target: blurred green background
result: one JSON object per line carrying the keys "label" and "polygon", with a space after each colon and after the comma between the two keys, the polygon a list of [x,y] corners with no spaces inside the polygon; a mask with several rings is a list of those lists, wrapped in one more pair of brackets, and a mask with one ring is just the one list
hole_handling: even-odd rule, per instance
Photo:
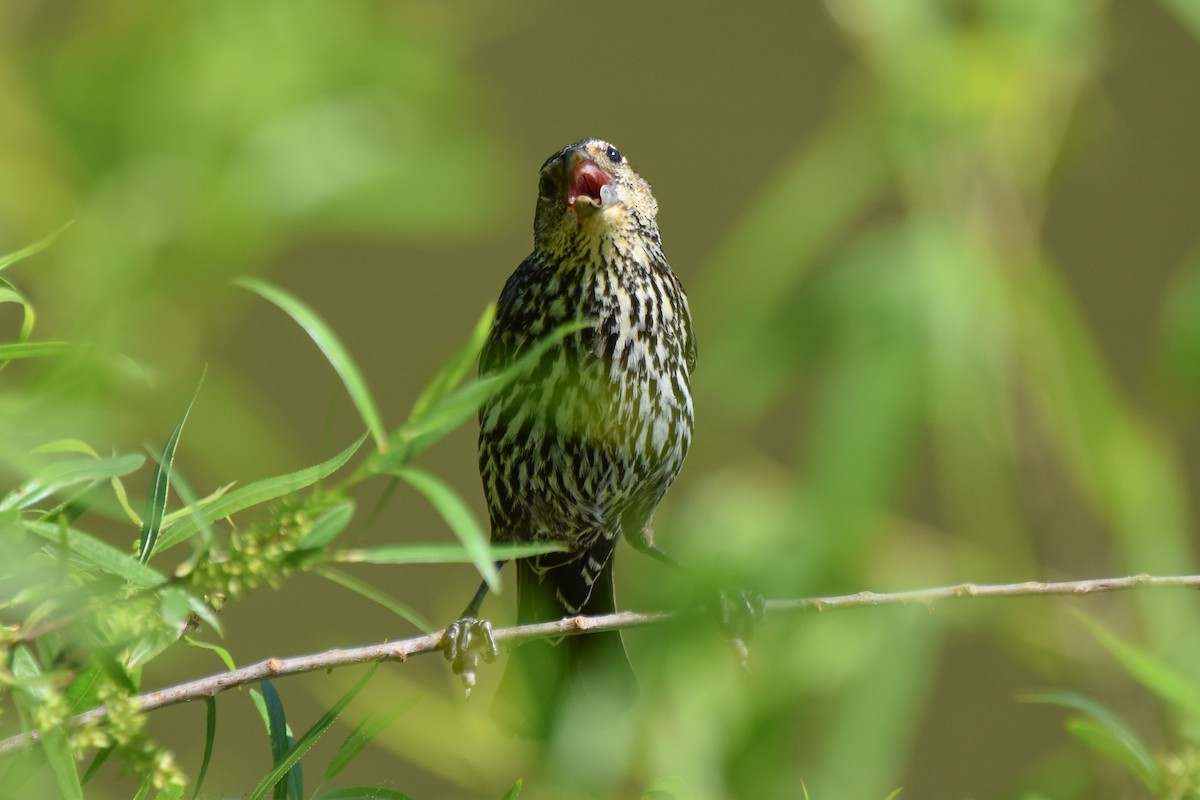
{"label": "blurred green background", "polygon": [[[656,189],[667,256],[688,289],[700,343],[695,450],[656,519],[661,544],[701,570],[775,598],[977,582],[1196,572],[1193,505],[1200,455],[1200,7],[1186,0],[970,0],[736,4],[220,0],[6,1],[0,7],[0,254],[75,221],[48,250],[4,272],[38,308],[37,339],[83,341],[133,358],[138,371],[26,361],[0,372],[0,415],[6,452],[70,435],[105,451],[161,444],[208,366],[176,463],[196,492],[301,468],[328,457],[362,432],[359,419],[324,357],[285,315],[229,281],[259,274],[309,302],[341,336],[369,380],[390,427],[402,422],[420,389],[460,345],[530,246],[536,169],[553,150],[586,135],[612,140]],[[1118,710],[1161,757],[1200,783],[1199,718],[1146,692],[1080,622],[1079,610],[1194,680],[1200,657],[1200,615],[1194,594],[1163,592],[1075,599],[1018,599],[772,618],[754,641],[751,674],[742,673],[716,635],[640,629],[626,638],[644,687],[642,706],[597,742],[557,741],[547,761],[487,727],[487,694],[500,672],[489,668],[469,705],[439,658],[384,667],[351,711],[410,696],[420,699],[351,769],[358,784],[380,784],[421,797],[499,797],[523,774],[526,798],[675,796],[761,798],[886,798],[1084,798],[1141,796],[1138,782],[1067,734],[1063,709],[1017,702],[1021,691],[1055,687],[1083,692]],[[305,573],[225,609],[226,646],[239,662],[413,635],[415,628],[338,586]],[[266,739],[245,696],[226,694],[207,796],[245,794],[271,765]],[[374,567],[354,571],[440,625],[456,617],[479,579],[469,566]],[[445,525],[416,492],[400,488],[362,542],[450,541]],[[471,423],[419,458],[483,515]],[[203,747],[203,710],[185,705],[153,714],[149,726],[193,779]],[[351,670],[278,682],[293,721],[317,718],[358,676]],[[623,550],[617,562],[623,606],[669,608],[676,597],[659,567]],[[150,689],[220,668],[212,655],[195,649],[156,660],[143,680]],[[87,796],[129,797],[137,783],[112,769]],[[20,305],[2,305],[0,321],[9,340],[20,326]],[[508,592],[484,608],[499,623],[513,618]],[[138,531],[112,527],[112,541],[126,547]]]}

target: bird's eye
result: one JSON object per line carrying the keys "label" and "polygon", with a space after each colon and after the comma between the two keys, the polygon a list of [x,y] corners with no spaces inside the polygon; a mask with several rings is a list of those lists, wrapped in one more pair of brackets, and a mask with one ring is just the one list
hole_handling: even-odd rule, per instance
{"label": "bird's eye", "polygon": [[607,148],[606,153],[608,159],[614,163],[621,163],[624,159],[623,155],[613,146],[609,145]]}
{"label": "bird's eye", "polygon": [[555,188],[555,183],[551,175],[547,174],[543,174],[540,179],[539,184],[539,196],[546,199],[553,199],[556,193]]}

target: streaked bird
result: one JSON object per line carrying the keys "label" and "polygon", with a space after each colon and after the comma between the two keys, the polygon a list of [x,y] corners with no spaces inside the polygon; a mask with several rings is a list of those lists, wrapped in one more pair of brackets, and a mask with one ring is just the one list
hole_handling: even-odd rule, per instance
{"label": "streaked bird", "polygon": [[[686,294],[665,258],[656,219],[657,205],[650,188],[613,144],[592,137],[563,148],[546,161],[539,174],[533,250],[506,282],[480,362],[481,376],[502,370],[557,327],[582,319],[586,325],[549,349],[519,377],[483,403],[480,412],[479,465],[495,543],[558,542],[565,551],[517,560],[518,622],[523,623],[614,611],[613,556],[620,538],[665,561],[672,560],[654,545],[651,521],[654,510],[679,473],[691,441],[694,414],[688,379],[696,364],[696,344]],[[549,715],[571,685],[584,686],[603,702],[610,697],[629,698],[636,684],[618,631],[527,643],[515,649],[500,695],[522,695]],[[446,655],[470,687],[480,638],[494,654],[487,623],[476,618],[487,587],[483,586],[443,640]]]}

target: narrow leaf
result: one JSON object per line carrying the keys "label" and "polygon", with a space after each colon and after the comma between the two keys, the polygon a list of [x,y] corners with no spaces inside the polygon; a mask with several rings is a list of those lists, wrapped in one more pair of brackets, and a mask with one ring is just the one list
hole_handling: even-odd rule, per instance
{"label": "narrow leaf", "polygon": [[[200,513],[200,509],[204,503],[223,495],[231,484],[219,489],[203,501],[198,501],[188,482],[181,475],[175,474],[174,481],[176,492],[184,506],[176,512],[181,518],[184,514],[189,515],[199,534],[198,541],[193,542],[192,553],[176,567],[174,574],[177,578],[187,577],[199,565],[207,554],[217,543],[211,524]],[[162,526],[166,525],[168,519],[175,515],[168,515],[163,518]],[[197,612],[203,618],[208,619],[203,609]],[[219,623],[213,621],[213,626],[220,630]]]}
{"label": "narrow leaf", "polygon": [[[76,765],[70,749],[68,734],[65,725],[39,728],[42,749],[53,772],[64,800],[83,800],[82,787]],[[17,647],[11,654],[11,670],[14,677],[24,679],[19,687],[14,687],[13,698],[24,713],[29,716],[35,715],[38,706],[49,698],[52,691],[47,684],[42,684],[37,680],[43,675],[40,666],[27,647]]]}
{"label": "narrow leaf", "polygon": [[[210,523],[245,509],[269,501],[311,485],[327,477],[345,464],[354,454],[366,438],[365,434],[343,451],[330,459],[315,466],[284,475],[262,480],[230,492],[202,509],[201,517]],[[196,529],[196,521],[189,518],[167,528],[160,537],[159,550],[164,550],[182,541]]]}
{"label": "narrow leaf", "polygon": [[65,528],[57,524],[27,520],[22,523],[26,529],[54,544],[64,547],[67,553],[87,564],[119,577],[141,588],[154,588],[166,583],[166,577],[148,565],[142,564],[127,553],[122,552],[91,536],[71,528]]}
{"label": "narrow leaf", "polygon": [[[272,761],[275,766],[271,773],[278,769],[289,747],[289,739],[286,718],[281,700],[271,681],[265,680],[261,683],[263,699],[266,707],[268,728]],[[271,787],[276,785],[281,777],[289,770],[290,764],[278,773],[277,779],[260,794],[256,792],[252,797],[261,799]],[[280,784],[275,791],[275,800],[285,800],[286,784]]]}
{"label": "narrow leaf", "polygon": [[139,454],[127,454],[103,459],[88,458],[59,461],[48,464],[22,486],[0,500],[0,512],[11,508],[24,509],[31,508],[47,497],[79,484],[119,477],[132,473],[142,466],[146,458]]}
{"label": "narrow leaf", "polygon": [[89,456],[95,459],[100,459],[99,455],[90,445],[79,439],[65,438],[48,442],[35,448],[32,452],[40,454],[73,453]]}
{"label": "narrow leaf", "polygon": [[140,528],[142,524],[141,518],[133,509],[129,502],[127,492],[122,481],[118,478],[114,477],[109,480],[119,505],[129,519]]}
{"label": "narrow leaf", "polygon": [[387,594],[376,589],[370,585],[340,571],[326,567],[316,569],[317,574],[362,596],[382,606],[413,625],[421,631],[428,633],[436,629],[418,612]]}
{"label": "narrow leaf", "polygon": [[31,335],[35,322],[36,314],[33,306],[23,294],[10,282],[0,276],[0,303],[14,303],[22,306],[23,312],[23,321],[18,333],[17,342],[26,342]]}
{"label": "narrow leaf", "polygon": [[1104,725],[1094,720],[1085,718],[1076,718],[1068,722],[1067,729],[1077,740],[1098,753],[1122,765],[1149,789],[1156,794],[1160,787],[1161,778],[1156,763],[1143,759],[1143,754],[1129,747],[1127,742]]}
{"label": "narrow leaf", "polygon": [[[164,518],[163,523],[164,527],[169,525],[178,520],[195,514],[198,510],[216,501],[226,494],[236,484],[232,482],[219,487],[205,497],[194,500],[189,500],[187,505],[168,514]],[[188,500],[183,496],[184,492],[180,491],[181,499]],[[179,485],[179,476],[176,476],[177,487]],[[204,525],[210,524],[206,521]],[[197,522],[198,526],[203,527]]]}
{"label": "narrow leaf", "polygon": [[492,327],[495,315],[495,305],[488,306],[478,322],[468,342],[434,378],[418,398],[414,405],[410,418],[419,419],[435,404],[443,400],[463,379],[480,354]]}
{"label": "narrow leaf", "polygon": [[1200,685],[1171,668],[1145,650],[1123,641],[1094,620],[1080,613],[1080,618],[1099,643],[1107,649],[1136,680],[1171,704],[1185,709],[1193,716],[1200,717]]}
{"label": "narrow leaf", "polygon": [[186,635],[183,640],[188,644],[197,648],[209,650],[217,654],[230,672],[236,670],[236,664],[228,650],[220,646],[215,644],[194,639]]}
{"label": "narrow leaf", "polygon": [[352,500],[346,500],[337,504],[322,512],[314,522],[312,529],[296,543],[299,549],[318,549],[323,548],[335,537],[344,530],[353,517],[356,505]]}
{"label": "narrow leaf", "polygon": [[[347,706],[369,681],[379,665],[373,663],[362,679],[344,695],[297,741],[276,762],[275,767],[262,779],[248,800],[261,800],[269,790],[279,782],[288,770],[300,760],[337,719]],[[269,681],[263,681],[264,691]]]}
{"label": "narrow leaf", "polygon": [[[445,563],[473,563],[476,557],[464,547],[453,545],[395,545],[373,548],[361,548],[338,551],[331,555],[334,561],[345,563],[399,564]],[[511,545],[490,545],[487,549],[489,563],[530,557],[552,552],[561,552],[566,549],[564,545],[557,543],[531,543]]]}
{"label": "narrow leaf", "polygon": [[431,407],[420,418],[414,419],[397,430],[391,439],[392,452],[384,456],[376,466],[380,472],[391,472],[407,463],[408,459],[459,425],[470,415],[475,412],[483,401],[519,377],[547,351],[568,335],[592,326],[590,321],[582,320],[565,324],[550,332],[505,369],[470,382]]}
{"label": "narrow leaf", "polygon": [[206,707],[206,720],[205,747],[192,798],[194,800],[198,797],[209,767],[215,739],[216,721],[216,702],[214,697],[206,697],[205,701]]}
{"label": "narrow leaf", "polygon": [[82,777],[81,781],[82,785],[87,785],[101,767],[106,763],[115,750],[115,746],[111,745],[98,751]]}
{"label": "narrow leaf", "polygon": [[202,386],[206,367],[192,396],[172,431],[167,441],[152,477],[140,534],[139,561],[146,564],[153,553],[159,534],[167,502],[175,455],[182,430]]}
{"label": "narrow leaf", "polygon": [[380,451],[386,450],[387,444],[385,429],[371,393],[357,366],[340,340],[324,320],[305,304],[293,296],[270,284],[256,279],[243,277],[235,280],[235,284],[255,292],[287,313],[310,335],[338,374]]}
{"label": "narrow leaf", "polygon": [[0,256],[0,271],[19,261],[37,254],[51,245],[74,221],[69,221],[61,227],[34,243],[16,251]]}
{"label": "narrow leaf", "polygon": [[507,793],[503,796],[502,800],[517,800],[523,788],[523,779],[518,779]]}
{"label": "narrow leaf", "polygon": [[156,800],[182,800],[183,793],[186,787],[181,784],[170,784],[159,791],[155,796]]}
{"label": "narrow leaf", "polygon": [[54,773],[60,789],[65,800],[83,800],[82,788],[76,765],[70,748],[68,735],[63,725],[41,731],[41,741],[49,763]]}
{"label": "narrow leaf", "polygon": [[[1096,728],[1105,730],[1113,743],[1119,743],[1120,749],[1128,755],[1122,758],[1122,763],[1134,763],[1141,765],[1134,770],[1139,774],[1151,774],[1158,780],[1158,769],[1149,750],[1135,733],[1113,712],[1101,703],[1075,692],[1061,691],[1049,691],[1028,694],[1019,698],[1024,702],[1042,703],[1056,705],[1071,709],[1090,717],[1096,724]],[[1098,741],[1097,737],[1093,734],[1092,741]]]}
{"label": "narrow leaf", "polygon": [[370,714],[353,729],[331,759],[324,773],[323,782],[332,779],[357,757],[366,746],[400,716],[412,708],[416,702],[416,698],[411,698],[388,709],[375,711]]}
{"label": "narrow leaf", "polygon": [[264,726],[264,731],[270,732],[270,723],[266,705],[262,692],[253,688],[249,690],[249,694]]}
{"label": "narrow leaf", "polygon": [[500,577],[488,545],[488,538],[483,529],[463,500],[447,485],[433,475],[413,467],[402,467],[392,473],[410,484],[425,496],[446,522],[471,557],[473,563],[492,591],[499,591]]}
{"label": "narrow leaf", "polygon": [[13,360],[59,356],[77,349],[77,345],[67,342],[21,342],[5,344],[0,344],[0,360],[8,361]]}

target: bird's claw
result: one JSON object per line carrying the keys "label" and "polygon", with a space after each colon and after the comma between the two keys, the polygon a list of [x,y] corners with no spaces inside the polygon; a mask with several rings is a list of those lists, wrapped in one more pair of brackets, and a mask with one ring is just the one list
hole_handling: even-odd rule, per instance
{"label": "bird's claw", "polygon": [[445,659],[451,663],[452,672],[461,678],[468,698],[476,683],[478,663],[481,655],[485,662],[493,662],[498,656],[499,651],[493,636],[491,622],[471,617],[463,617],[452,623],[446,630],[439,645],[443,652]]}
{"label": "bird's claw", "polygon": [[748,643],[752,639],[755,627],[766,619],[766,603],[762,594],[754,591],[744,590],[729,592],[722,590],[718,598],[720,623],[736,652],[740,662],[745,667],[749,667],[749,650]]}

